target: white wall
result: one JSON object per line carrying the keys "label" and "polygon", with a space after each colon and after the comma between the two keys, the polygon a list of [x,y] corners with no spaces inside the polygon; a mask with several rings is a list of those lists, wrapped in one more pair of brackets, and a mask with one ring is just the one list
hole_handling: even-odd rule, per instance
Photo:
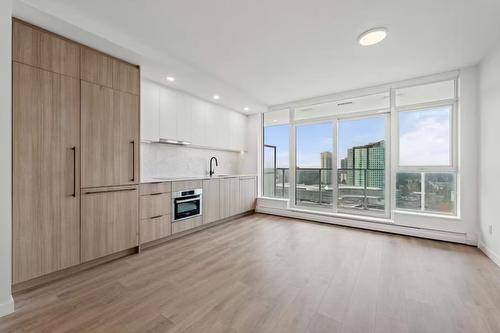
{"label": "white wall", "polygon": [[14,310],[14,304],[11,295],[11,8],[12,4],[10,0],[2,0],[0,3],[0,156],[3,156],[0,160],[0,316],[10,313]]}
{"label": "white wall", "polygon": [[[499,149],[500,137],[500,47],[485,58],[480,67],[480,146],[480,183],[479,187],[480,207],[480,246],[484,252],[488,254],[500,266],[500,225],[499,210],[498,206],[500,202],[500,149]],[[493,231],[490,234],[490,225]]]}

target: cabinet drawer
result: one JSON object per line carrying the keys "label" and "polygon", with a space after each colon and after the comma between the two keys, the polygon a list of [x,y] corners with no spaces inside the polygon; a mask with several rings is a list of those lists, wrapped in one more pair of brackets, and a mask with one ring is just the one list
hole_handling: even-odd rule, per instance
{"label": "cabinet drawer", "polygon": [[137,246],[138,244],[139,209],[138,204],[139,202],[138,189],[135,185],[134,187],[124,187],[102,188],[83,190],[81,197],[81,251],[82,263],[91,260]]}
{"label": "cabinet drawer", "polygon": [[191,180],[189,181],[177,181],[172,183],[172,192],[183,191],[187,190],[200,189],[202,188],[202,180]]}
{"label": "cabinet drawer", "polygon": [[147,219],[142,219],[140,225],[140,240],[141,244],[156,240],[171,235],[171,216],[168,214],[159,217]]}
{"label": "cabinet drawer", "polygon": [[145,195],[161,193],[170,193],[172,189],[172,185],[171,182],[164,182],[160,183],[145,183],[140,185],[140,195]]}
{"label": "cabinet drawer", "polygon": [[184,231],[200,226],[203,224],[203,220],[202,216],[198,216],[190,219],[183,220],[178,222],[172,223],[172,234],[178,233]]}
{"label": "cabinet drawer", "polygon": [[170,214],[171,208],[171,193],[159,193],[150,195],[140,196],[140,215],[141,219],[156,217],[167,214]]}

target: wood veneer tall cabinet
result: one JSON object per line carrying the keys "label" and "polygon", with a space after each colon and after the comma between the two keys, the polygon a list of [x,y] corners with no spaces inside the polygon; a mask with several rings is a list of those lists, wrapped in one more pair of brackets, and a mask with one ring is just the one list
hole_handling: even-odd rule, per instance
{"label": "wood veneer tall cabinet", "polygon": [[95,259],[137,246],[139,242],[139,145],[140,141],[139,130],[139,71],[137,67],[88,48],[82,47],[81,56],[81,127],[82,159],[81,184],[82,190],[81,249],[83,262]]}
{"label": "wood veneer tall cabinet", "polygon": [[79,60],[78,45],[14,21],[13,26],[13,223],[13,284],[21,282],[75,265],[80,262],[80,97]]}
{"label": "wood veneer tall cabinet", "polygon": [[130,73],[134,71],[133,65],[125,64],[105,55],[99,54],[95,51],[82,48],[82,57],[81,108],[82,168],[82,188],[138,184],[139,180],[139,113],[138,81],[139,71],[136,67],[136,78],[129,82],[123,78],[133,77]]}
{"label": "wood veneer tall cabinet", "polygon": [[13,116],[13,284],[17,284],[79,264],[85,261],[138,245],[139,161],[139,68],[14,18],[12,48]]}

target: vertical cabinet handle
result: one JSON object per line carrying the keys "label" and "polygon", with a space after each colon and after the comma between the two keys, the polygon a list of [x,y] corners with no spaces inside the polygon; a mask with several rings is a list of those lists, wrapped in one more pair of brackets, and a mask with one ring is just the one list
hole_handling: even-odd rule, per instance
{"label": "vertical cabinet handle", "polygon": [[132,178],[131,176],[130,181],[134,182],[135,180],[135,140],[130,141],[130,142],[132,145]]}
{"label": "vertical cabinet handle", "polygon": [[73,192],[71,196],[74,197],[76,197],[76,146],[74,146],[70,149],[73,151]]}

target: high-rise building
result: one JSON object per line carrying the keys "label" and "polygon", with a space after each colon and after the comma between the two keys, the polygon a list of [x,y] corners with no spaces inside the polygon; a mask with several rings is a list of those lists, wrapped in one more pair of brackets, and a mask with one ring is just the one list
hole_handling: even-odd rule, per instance
{"label": "high-rise building", "polygon": [[332,153],[327,151],[320,153],[321,167],[321,183],[324,184],[330,184],[332,183],[331,178],[332,173],[331,168],[332,170]]}
{"label": "high-rise building", "polygon": [[385,140],[361,146],[356,146],[348,149],[348,156],[344,159],[346,162],[341,161],[342,168],[351,169],[347,171],[347,185],[350,185],[364,187],[366,182],[366,187],[374,187],[382,189],[384,188],[385,180]]}

